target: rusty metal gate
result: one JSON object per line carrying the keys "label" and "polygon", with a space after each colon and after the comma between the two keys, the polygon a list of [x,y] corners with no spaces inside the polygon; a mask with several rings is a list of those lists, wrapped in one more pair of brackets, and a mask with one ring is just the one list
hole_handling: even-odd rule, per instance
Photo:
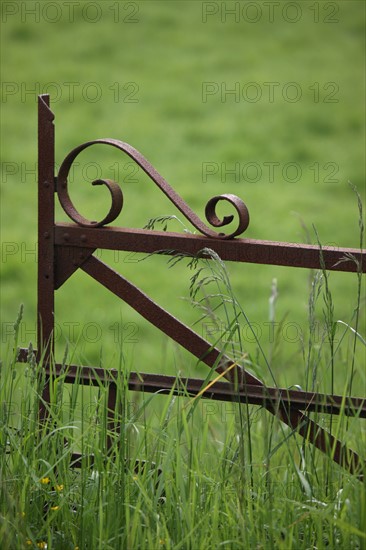
{"label": "rusty metal gate", "polygon": [[[314,411],[336,415],[341,413],[366,418],[366,399],[270,387],[226,356],[222,352],[155,303],[138,288],[92,254],[98,249],[151,253],[164,250],[166,254],[186,253],[194,256],[207,247],[212,250],[223,260],[241,262],[353,272],[357,270],[356,262],[346,258],[351,254],[359,263],[363,273],[366,267],[365,255],[359,249],[324,247],[236,238],[248,227],[249,215],[244,202],[234,195],[226,194],[211,198],[206,207],[206,218],[211,226],[221,228],[234,220],[232,215],[221,220],[217,217],[216,206],[219,201],[228,201],[234,207],[239,220],[237,229],[230,234],[215,231],[204,224],[145,158],[130,145],[114,139],[99,139],[87,142],[75,148],[67,155],[55,177],[54,115],[50,109],[49,95],[41,95],[38,99],[38,298],[37,320],[38,360],[42,356],[47,374],[59,373],[62,365],[51,361],[54,350],[54,294],[77,269],[82,270],[125,302],[151,323],[227,380],[217,381],[204,391],[204,380],[188,378],[180,381],[181,389],[175,377],[158,374],[131,373],[128,382],[129,389],[143,392],[172,391],[177,394],[196,395],[215,400],[240,402],[262,406],[323,452],[333,448],[333,460],[361,479],[365,460],[311,419],[308,414]],[[90,221],[80,215],[71,200],[68,191],[68,175],[73,162],[81,151],[95,144],[105,144],[123,151],[145,172],[201,234],[197,235],[103,226],[115,220],[122,208],[123,198],[120,187],[112,180],[95,180],[92,185],[106,185],[111,195],[111,206],[108,214],[101,222]],[[78,367],[71,365],[66,372],[65,383],[96,384],[96,376],[108,386],[108,410],[113,411],[116,398],[116,371],[90,367]],[[64,210],[74,223],[55,223],[55,193]],[[19,362],[26,362],[28,350],[23,347],[19,353]],[[46,381],[43,399],[49,400],[49,386]]]}

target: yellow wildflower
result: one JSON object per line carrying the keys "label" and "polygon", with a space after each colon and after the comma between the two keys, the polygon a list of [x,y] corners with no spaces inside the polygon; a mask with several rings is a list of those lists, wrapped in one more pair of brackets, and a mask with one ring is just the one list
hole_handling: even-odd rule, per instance
{"label": "yellow wildflower", "polygon": [[48,477],[43,477],[45,478],[41,478],[40,483],[44,485],[46,485],[50,483],[50,478]]}
{"label": "yellow wildflower", "polygon": [[56,491],[60,492],[63,491],[64,487],[64,485],[62,484],[58,485],[56,485]]}
{"label": "yellow wildflower", "polygon": [[47,543],[43,541],[41,541],[37,543],[37,547],[41,549],[42,550],[47,550]]}
{"label": "yellow wildflower", "polygon": [[50,508],[52,511],[56,511],[60,509],[60,506],[59,506],[55,505],[57,506],[53,506]]}

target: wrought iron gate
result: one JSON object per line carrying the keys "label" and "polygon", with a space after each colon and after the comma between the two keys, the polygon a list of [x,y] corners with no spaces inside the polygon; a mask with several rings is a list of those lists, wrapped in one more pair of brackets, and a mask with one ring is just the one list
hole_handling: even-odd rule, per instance
{"label": "wrought iron gate", "polygon": [[[55,177],[54,115],[50,109],[49,95],[41,95],[38,99],[38,299],[37,319],[38,327],[38,360],[42,354],[47,374],[54,349],[54,294],[77,269],[82,270],[125,302],[151,323],[227,380],[217,381],[204,391],[203,380],[189,378],[182,380],[186,395],[200,395],[204,398],[261,405],[322,451],[332,448],[334,461],[361,478],[365,460],[308,417],[308,413],[315,411],[336,415],[342,413],[366,418],[366,399],[308,392],[266,386],[259,379],[224,355],[207,341],[155,303],[138,288],[92,254],[99,249],[152,253],[163,250],[173,255],[178,252],[194,255],[207,248],[215,251],[222,260],[241,262],[344,271],[356,271],[357,267],[354,261],[345,259],[346,255],[352,254],[360,264],[364,273],[366,266],[365,254],[356,249],[325,247],[320,250],[317,246],[234,238],[242,233],[248,227],[249,215],[244,202],[234,195],[226,194],[211,198],[206,207],[206,218],[210,225],[219,228],[231,223],[233,215],[220,220],[215,213],[218,201],[228,201],[235,209],[239,222],[236,230],[230,234],[215,231],[204,224],[145,158],[130,145],[114,139],[100,139],[87,142],[75,148],[67,155]],[[122,208],[123,198],[120,187],[111,180],[95,180],[92,185],[106,185],[111,195],[111,206],[108,214],[101,222],[89,221],[75,209],[68,192],[68,174],[77,155],[86,148],[98,144],[105,144],[123,151],[145,172],[198,231],[201,235],[184,234],[103,226],[115,220]],[[113,410],[116,397],[116,372],[93,367],[70,366],[67,370],[65,383],[96,384],[96,376],[109,386],[108,409]],[[158,374],[139,374],[131,372],[128,384],[130,390],[153,392],[165,390],[180,394],[181,390],[174,377]],[[55,223],[55,193],[64,210],[74,223]],[[24,348],[19,352],[19,361],[26,362],[28,350]],[[47,383],[43,399],[49,399]],[[60,372],[61,364],[55,364],[56,373]]]}

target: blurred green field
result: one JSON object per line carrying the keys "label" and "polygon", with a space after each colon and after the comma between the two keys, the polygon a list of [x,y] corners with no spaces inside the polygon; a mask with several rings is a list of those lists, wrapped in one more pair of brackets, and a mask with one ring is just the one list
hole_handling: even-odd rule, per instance
{"label": "blurred green field", "polygon": [[[257,2],[261,14],[254,23],[255,12],[240,10],[235,16],[223,13],[224,6],[247,3],[195,2],[153,1],[139,2],[74,2],[73,18],[63,2],[58,12],[46,2],[2,2],[2,33],[1,224],[2,236],[1,281],[2,347],[11,343],[10,327],[22,302],[25,308],[20,344],[35,342],[36,298],[36,229],[37,92],[50,92],[56,127],[56,158],[58,165],[74,146],[94,138],[112,137],[126,141],[141,151],[202,219],[207,201],[218,193],[235,193],[246,202],[252,220],[244,237],[296,242],[315,241],[314,224],[323,245],[358,247],[359,241],[357,200],[347,181],[354,183],[365,200],[365,75],[364,34],[365,6],[362,1],[300,3],[299,20],[291,23],[295,13],[282,2],[271,23],[267,3]],[[77,345],[78,361],[112,366],[121,342],[136,370],[188,371],[195,364],[148,324],[80,272],[57,293],[58,353],[62,354],[66,339]],[[117,224],[129,227],[143,227],[151,217],[179,213],[140,171],[135,171],[128,158],[106,148],[93,147],[81,155],[70,184],[72,196],[84,215],[104,217],[108,197],[87,183],[99,176],[115,178],[122,184],[125,206]],[[279,294],[275,319],[285,318],[301,331],[306,329],[310,274],[305,270],[239,265],[228,265],[234,289],[251,321],[258,324],[265,351],[271,344],[266,327],[269,319],[268,302],[273,278],[277,279]],[[100,256],[145,290],[170,311],[191,325],[199,316],[187,301],[191,272],[181,266],[169,269],[166,258],[150,258],[137,262],[138,256],[102,252]],[[336,319],[351,320],[357,297],[356,276],[333,273],[330,278]],[[302,338],[292,333],[283,335],[284,353],[277,365],[282,382],[297,383]],[[173,221],[168,229],[180,231],[182,226]],[[58,220],[66,218],[58,207]]]}

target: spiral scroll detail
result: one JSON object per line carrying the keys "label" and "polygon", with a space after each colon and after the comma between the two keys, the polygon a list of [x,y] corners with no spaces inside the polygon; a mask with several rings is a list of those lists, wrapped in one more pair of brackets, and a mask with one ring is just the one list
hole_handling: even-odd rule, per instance
{"label": "spiral scroll detail", "polygon": [[87,142],[73,149],[65,158],[60,168],[57,180],[57,191],[60,202],[67,215],[78,224],[85,227],[100,227],[115,220],[121,211],[123,204],[123,196],[119,185],[114,181],[106,179],[98,179],[91,183],[95,185],[105,185],[109,190],[111,197],[111,206],[107,215],[100,222],[88,220],[79,213],[72,202],[68,192],[68,175],[73,162],[80,152],[94,144],[103,144],[112,146],[124,152],[134,160],[165,194],[169,199],[192,224],[197,229],[204,235],[214,238],[230,239],[244,232],[249,223],[249,215],[246,205],[239,197],[229,194],[225,194],[214,197],[208,201],[205,212],[207,221],[214,227],[222,227],[231,223],[234,215],[226,216],[220,221],[216,213],[216,206],[219,201],[225,201],[233,205],[239,218],[237,229],[230,234],[218,233],[207,227],[149,162],[138,151],[128,144],[115,139],[99,139]]}

